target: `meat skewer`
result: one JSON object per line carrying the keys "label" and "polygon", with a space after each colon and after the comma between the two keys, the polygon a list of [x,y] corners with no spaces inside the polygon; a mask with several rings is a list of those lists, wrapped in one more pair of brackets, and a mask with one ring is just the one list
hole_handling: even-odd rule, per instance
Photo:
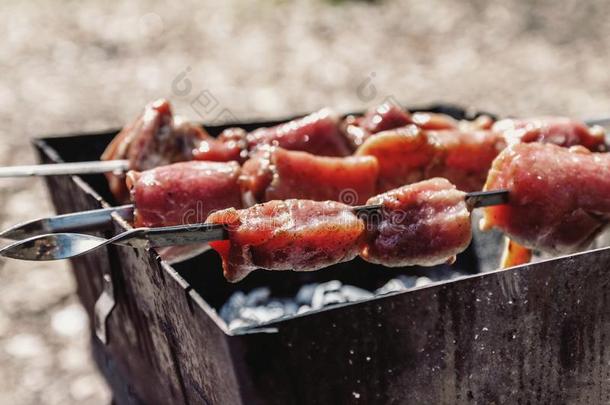
{"label": "meat skewer", "polygon": [[605,153],[593,153],[582,147],[564,148],[549,144],[532,143],[513,145],[501,153],[494,162],[484,189],[505,188],[512,190],[507,204],[485,209],[481,229],[497,228],[523,246],[551,253],[571,253],[584,247],[605,228],[610,220],[610,199],[607,192],[610,188],[610,155]]}
{"label": "meat skewer", "polygon": [[[605,124],[608,120],[590,120],[589,124],[597,127],[589,128],[582,122],[560,117],[545,117],[525,119],[508,119],[494,123],[492,118],[486,115],[480,116],[471,121],[457,120],[446,114],[427,112],[411,113],[394,104],[386,103],[370,110],[363,116],[348,115],[340,125],[338,116],[326,108],[302,118],[268,128],[261,128],[249,133],[240,128],[229,128],[216,138],[209,136],[201,126],[173,116],[169,102],[163,98],[148,104],[134,122],[127,125],[114,139],[103,154],[103,159],[107,161],[120,159],[130,161],[130,168],[141,171],[164,164],[194,159],[216,161],[243,161],[247,156],[247,152],[262,144],[271,144],[291,150],[299,150],[326,156],[345,156],[351,153],[346,147],[346,140],[355,149],[369,137],[377,133],[413,124],[424,130],[460,130],[464,131],[489,130],[505,133],[505,137],[525,141],[548,141],[566,146],[581,144],[595,151],[603,142],[603,130],[595,124]],[[114,169],[124,170],[125,162],[96,166],[95,162],[80,162],[89,164],[83,167],[68,164],[55,173],[50,165],[41,167],[19,166],[0,169],[0,177],[35,175],[69,174],[98,173]]]}
{"label": "meat skewer", "polygon": [[378,191],[384,191],[432,177],[443,177],[448,179],[460,189],[466,191],[480,190],[483,186],[492,163],[498,154],[509,145],[517,143],[540,142],[551,143],[566,147],[581,145],[593,151],[605,151],[604,131],[600,127],[587,128],[584,124],[577,121],[557,117],[549,118],[522,120],[505,120],[497,122],[490,130],[459,129],[427,130],[411,125],[379,132],[367,138],[356,150],[355,156],[375,156],[379,162],[379,178]]}
{"label": "meat skewer", "polygon": [[[317,200],[335,200],[351,205],[364,204],[368,198],[375,194],[378,170],[377,160],[373,156],[336,158],[316,156],[305,152],[288,151],[278,147],[261,148],[241,169],[236,162],[201,162],[197,161],[181,162],[155,168],[142,172],[130,171],[127,176],[127,188],[135,205],[130,221],[136,226],[156,227],[196,223],[203,222],[211,211],[229,207],[240,208],[269,200],[294,198]],[[2,233],[0,237],[16,239],[49,232],[49,218],[43,221],[35,221],[14,227]],[[84,214],[76,214],[67,221],[54,221],[52,231],[70,231],[89,227],[69,228],[78,225],[78,221],[91,222]],[[100,226],[106,223],[111,219],[109,214],[101,219]],[[93,216],[98,217],[97,211]]]}
{"label": "meat skewer", "polygon": [[[163,246],[196,243],[207,241],[223,255],[225,275],[230,281],[238,281],[259,264],[266,264],[269,270],[286,270],[290,264],[296,270],[314,270],[352,258],[370,244],[374,244],[377,236],[370,236],[366,226],[383,228],[400,209],[408,207],[415,202],[420,212],[426,212],[426,198],[437,199],[449,196],[446,203],[462,216],[469,206],[476,207],[506,200],[508,191],[481,192],[470,195],[458,191],[445,179],[433,179],[418,185],[421,191],[411,185],[395,191],[392,196],[380,196],[383,204],[352,207],[333,201],[318,202],[307,200],[274,201],[242,210],[228,209],[211,214],[206,224],[157,228],[135,228],[108,240],[89,235],[61,233],[38,236],[14,243],[0,250],[0,255],[23,260],[57,260],[78,256],[111,243],[133,246]],[[445,246],[445,261],[450,261],[453,256],[465,247],[465,241],[470,239],[470,227],[446,228],[448,233],[459,232],[463,236],[449,239],[454,241]],[[430,222],[420,216],[415,218],[416,228],[424,231],[414,231],[411,238],[397,240],[397,251],[405,256],[409,251],[400,250],[400,245],[424,235],[430,235],[429,230],[438,229],[435,221]],[[414,264],[431,265],[441,259],[441,253],[437,253],[433,260],[413,256]],[[403,232],[407,219],[403,218],[397,224],[396,232]],[[386,203],[391,198],[405,199],[399,206]],[[446,220],[452,220],[451,214],[441,213]],[[387,265],[396,265],[395,261],[389,260]],[[364,253],[363,258],[372,258]]]}
{"label": "meat skewer", "polygon": [[[156,227],[203,221],[212,209],[232,207],[239,208],[271,200],[306,199],[319,201],[332,200],[352,205],[361,204],[377,193],[434,177],[444,177],[454,183],[461,191],[481,190],[493,160],[506,145],[503,136],[491,131],[424,131],[412,125],[400,128],[381,132],[367,139],[354,156],[342,157],[325,157],[299,151],[291,151],[275,146],[260,147],[242,167],[240,172],[236,164],[223,170],[227,173],[239,173],[239,186],[235,184],[236,175],[227,177],[210,169],[206,174],[200,170],[192,169],[202,174],[188,174],[188,168],[195,162],[186,162],[144,172],[146,181],[128,181],[137,210],[149,214],[147,220],[136,212],[135,221],[136,226]],[[216,193],[210,190],[207,183],[215,183],[214,177],[223,178],[225,186]],[[210,204],[216,199],[223,199],[227,195],[235,196],[229,204]],[[199,221],[185,221],[185,215],[196,211]],[[218,170],[229,163],[215,163]],[[243,205],[237,196],[241,187]]]}
{"label": "meat skewer", "polygon": [[[465,163],[479,165],[478,170],[464,171],[465,166],[458,170],[459,159],[451,159],[452,153],[444,153],[445,161],[452,164],[444,166],[437,164],[443,159],[431,159],[427,153],[418,153],[418,148],[429,151],[442,143],[429,141],[435,136],[429,136],[413,127],[407,127],[403,129],[380,133],[377,139],[368,140],[369,147],[361,148],[359,153],[370,158],[380,156],[379,172],[387,179],[395,179],[387,184],[380,183],[379,191],[387,190],[392,184],[396,185],[416,181],[434,174],[447,176],[463,188],[476,189],[482,173],[486,172],[487,163],[481,164],[490,160],[496,152],[494,146],[494,137],[484,134],[468,138],[464,146],[453,150],[462,152],[454,155],[466,159]],[[328,160],[311,155],[285,151],[273,154],[281,157],[279,166],[261,164],[261,155],[270,163],[270,153],[257,153],[251,161],[246,163],[241,174],[243,178],[242,191],[250,195],[248,205],[274,198],[281,199],[293,197],[316,199],[333,199],[349,203],[362,203],[372,195],[370,185],[364,188],[355,184],[370,184],[370,180],[351,184],[338,178],[333,171],[321,170],[325,168],[350,167],[351,165],[328,165]],[[32,221],[12,228],[1,234],[3,238],[18,239],[28,236],[33,236],[53,231],[71,231],[90,228],[89,222],[98,220],[97,214],[92,218],[87,218],[87,213],[67,215],[67,220],[50,218]],[[186,207],[185,211],[195,212],[201,221],[207,214],[200,200],[199,206],[189,207],[188,198],[182,202]],[[359,171],[362,178],[371,178],[374,170],[372,163],[358,166],[364,169]],[[314,168],[322,173],[315,176],[304,175],[299,166]],[[448,137],[449,133],[445,131],[444,139],[449,141],[449,145],[454,145],[459,136]],[[318,187],[324,182],[332,180],[336,187]],[[181,222],[169,222],[171,223],[147,224],[151,226],[173,225]],[[265,196],[269,184],[273,184],[273,192]],[[339,187],[352,192],[342,195],[338,191]],[[434,169],[428,171],[417,169],[417,165]],[[107,223],[110,219],[109,213],[99,224]],[[313,191],[320,194],[303,195],[306,190]],[[270,173],[272,178],[277,175],[274,182],[269,183]],[[290,161],[294,155],[299,155],[300,159]],[[290,195],[294,190],[302,194]],[[295,186],[292,191],[285,185]],[[309,183],[313,186],[300,187]],[[474,146],[479,138],[478,148]],[[435,165],[427,165],[431,160]],[[414,153],[408,153],[410,147]],[[357,199],[346,200],[355,196]]]}
{"label": "meat skewer", "polygon": [[345,156],[352,153],[339,129],[339,117],[327,108],[299,119],[269,128],[260,128],[249,134],[239,128],[228,128],[217,138],[210,136],[200,125],[185,121],[179,117],[174,117],[168,100],[160,99],[148,104],[134,122],[126,125],[107,147],[100,161],[18,166],[0,168],[0,177],[47,176],[54,175],[107,173],[110,188],[118,201],[125,201],[129,193],[125,186],[123,173],[129,170],[141,171],[168,164],[185,161],[198,160],[227,162],[231,161],[244,162],[249,151],[255,149],[259,145],[274,144],[287,149],[306,151],[325,156]]}
{"label": "meat skewer", "polygon": [[[304,153],[284,151],[275,147],[273,153],[261,152],[267,158],[253,159],[244,166],[243,176],[251,180],[242,182],[246,192],[253,196],[247,204],[291,197],[321,200],[329,199],[362,204],[374,191],[372,180],[379,170],[373,162],[376,155],[384,158],[381,165],[382,174],[378,190],[383,191],[399,185],[439,175],[448,178],[465,190],[479,189],[490,162],[503,146],[503,141],[497,133],[481,131],[467,133],[463,131],[422,131],[412,125],[394,130],[387,129],[412,121],[424,128],[439,128],[464,127],[464,122],[458,124],[442,114],[416,113],[411,116],[396,106],[382,106],[361,119],[368,131],[377,135],[367,140],[359,152],[363,156],[340,158],[324,158]],[[184,158],[226,159],[239,160],[248,140],[267,138],[295,144],[290,138],[301,129],[317,125],[333,134],[333,120],[328,113],[320,114],[322,120],[307,118],[268,129],[255,131],[259,135],[249,138],[243,130],[231,129],[222,134],[219,141],[204,133],[199,126],[172,119],[171,111],[166,101],[159,101],[148,106],[143,116],[123,131],[108,148],[107,153],[121,153],[142,165],[154,166],[157,159],[180,160]],[[209,204],[216,197],[206,188],[206,182],[215,182],[210,176],[202,176],[198,181],[187,175],[183,183],[197,184],[204,187],[193,187],[195,198],[170,198],[171,194],[192,197],[187,188],[173,191],[171,186],[164,186],[161,200],[141,187],[133,188],[139,195],[140,215],[136,209],[135,225],[158,226],[199,222],[213,209],[226,206],[241,207],[236,191],[227,193],[231,197],[228,203]],[[523,139],[578,143],[580,139],[591,148],[599,145],[600,135],[589,135],[587,128],[562,119],[545,129],[548,119],[535,121],[534,130],[523,121],[509,125],[511,120],[504,120],[504,126],[521,131],[526,126],[529,132]],[[413,161],[403,154],[414,146],[418,155],[412,168]],[[487,127],[491,124],[485,119],[469,123],[468,127]],[[126,190],[115,185],[115,193],[126,195]],[[334,174],[352,171],[351,176]],[[137,184],[135,173],[130,184]],[[187,170],[180,170],[180,177],[186,174]],[[80,228],[87,228],[87,218]],[[185,212],[196,219],[185,218]],[[222,200],[222,188],[217,190]],[[232,185],[225,183],[225,191]],[[45,232],[41,226],[37,233]],[[198,141],[199,149],[193,149]],[[400,170],[406,166],[406,173]],[[245,170],[252,167],[258,170]]]}

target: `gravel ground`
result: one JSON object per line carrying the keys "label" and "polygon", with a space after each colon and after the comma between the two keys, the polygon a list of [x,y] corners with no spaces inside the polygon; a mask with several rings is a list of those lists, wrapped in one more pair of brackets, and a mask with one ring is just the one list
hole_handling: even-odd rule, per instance
{"label": "gravel ground", "polygon": [[[610,114],[610,82],[607,74],[610,63],[610,2],[598,0],[588,2],[543,0],[514,2],[473,0],[461,2],[447,0],[364,2],[278,1],[232,1],[190,0],[183,3],[136,0],[122,2],[33,0],[28,2],[6,0],[0,3],[0,138],[0,165],[34,162],[28,140],[37,134],[115,128],[134,116],[149,99],[162,96],[170,97],[182,115],[209,122],[232,116],[241,119],[309,111],[327,105],[346,110],[372,105],[390,96],[412,106],[442,100],[476,107],[503,114],[567,114],[580,117]],[[0,404],[108,404],[111,396],[89,358],[86,320],[73,296],[74,283],[65,263],[39,265],[0,260]],[[52,212],[40,180],[2,180],[0,192],[2,227]],[[214,99],[206,112],[191,105],[203,93]]]}

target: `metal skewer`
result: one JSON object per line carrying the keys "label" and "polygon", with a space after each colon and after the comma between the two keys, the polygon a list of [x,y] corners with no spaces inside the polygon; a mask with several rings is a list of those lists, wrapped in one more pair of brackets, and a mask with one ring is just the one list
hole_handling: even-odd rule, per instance
{"label": "metal skewer", "polygon": [[130,223],[133,218],[133,212],[134,206],[130,204],[117,207],[108,208],[84,211],[44,218],[37,219],[16,225],[0,233],[0,239],[6,239],[17,240],[45,234],[53,233],[72,232],[99,229],[112,223],[112,214],[115,213]]}
{"label": "metal skewer", "polygon": [[[52,175],[68,175],[91,174],[114,172],[123,172],[129,170],[129,160],[110,160],[108,161],[92,161],[84,162],[62,163],[33,165],[15,166],[0,167],[0,178],[7,177],[51,176]],[[610,117],[601,117],[599,118],[589,119],[584,121],[586,125],[590,126],[597,125],[604,127],[610,126]]]}
{"label": "metal skewer", "polygon": [[[18,224],[0,233],[0,239],[20,240],[50,233],[63,233],[98,229],[112,223],[112,214],[115,213],[125,220],[131,222],[133,218],[133,211],[134,207],[131,203],[123,206],[85,211],[37,219]],[[502,204],[506,202],[507,194],[495,191],[468,192],[466,199],[468,205],[470,209],[491,205]]]}
{"label": "metal skewer", "polygon": [[123,172],[129,169],[129,160],[110,160],[108,161],[94,161],[84,162],[62,163],[32,165],[14,166],[0,167],[0,178],[5,177],[20,177],[41,176],[64,175],[94,174],[114,172]]}
{"label": "metal skewer", "polygon": [[[226,229],[223,225],[215,224],[195,224],[153,228],[138,228],[126,231],[112,238],[107,239],[91,235],[76,233],[53,233],[36,236],[12,243],[0,250],[0,256],[23,260],[32,260],[39,261],[67,259],[79,256],[110,244],[117,244],[135,247],[157,247],[181,245],[227,239]],[[503,190],[470,193],[466,194],[466,202],[471,209],[490,205],[505,204],[508,200],[508,190]],[[355,214],[361,216],[382,209],[382,205],[365,205],[352,208]]]}

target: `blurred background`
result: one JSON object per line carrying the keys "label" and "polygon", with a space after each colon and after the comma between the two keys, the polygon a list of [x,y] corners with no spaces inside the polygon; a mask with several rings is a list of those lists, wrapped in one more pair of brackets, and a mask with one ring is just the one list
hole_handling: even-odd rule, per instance
{"label": "blurred background", "polygon": [[[560,114],[583,118],[610,115],[610,2],[601,0],[581,1],[432,0],[426,1],[215,1],[207,0],[168,2],[144,0],[114,1],[2,0],[0,8],[0,166],[35,162],[28,140],[38,135],[118,128],[139,113],[144,104],[157,97],[170,97],[177,112],[191,119],[210,123],[230,119],[269,118],[310,111],[326,105],[344,111],[372,106],[391,96],[406,105],[421,105],[441,101],[470,106],[502,115]],[[89,357],[87,320],[73,295],[75,285],[65,263],[39,264],[0,260],[0,404],[108,404],[110,394]],[[0,180],[0,222],[4,228],[21,221],[52,213],[41,180]],[[196,100],[209,100],[208,108],[198,108]]]}

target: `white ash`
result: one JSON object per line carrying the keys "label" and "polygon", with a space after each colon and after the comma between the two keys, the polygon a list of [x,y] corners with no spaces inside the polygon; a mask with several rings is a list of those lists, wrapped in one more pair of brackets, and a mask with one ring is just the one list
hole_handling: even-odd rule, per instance
{"label": "white ash", "polygon": [[304,284],[298,291],[294,297],[278,297],[273,295],[270,287],[258,287],[248,292],[238,291],[234,293],[222,307],[219,312],[221,317],[228,325],[230,330],[254,326],[287,317],[340,304],[362,301],[377,296],[402,291],[426,285],[436,281],[448,280],[464,275],[464,273],[439,271],[426,276],[400,275],[387,281],[383,286],[372,291],[351,285],[344,284],[337,279],[322,283]]}

